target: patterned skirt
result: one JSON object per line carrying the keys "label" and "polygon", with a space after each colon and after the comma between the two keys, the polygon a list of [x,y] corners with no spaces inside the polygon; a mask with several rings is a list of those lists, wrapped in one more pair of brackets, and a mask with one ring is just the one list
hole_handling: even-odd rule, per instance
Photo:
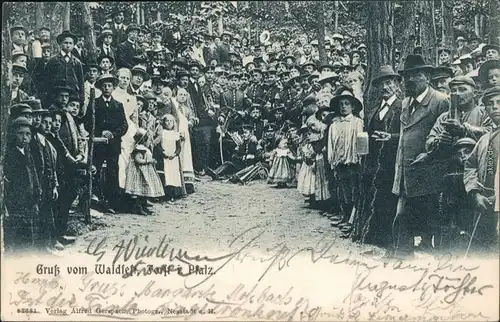
{"label": "patterned skirt", "polygon": [[314,191],[316,201],[322,201],[329,200],[331,197],[329,189],[329,181],[326,174],[325,162],[323,154],[319,153],[316,157],[316,170],[315,189],[315,193]]}
{"label": "patterned skirt", "polygon": [[297,188],[299,192],[305,196],[315,195],[315,180],[316,182],[315,175],[315,164],[307,165],[304,161],[303,163],[297,179],[298,183]]}
{"label": "patterned skirt", "polygon": [[294,168],[293,171],[288,160],[286,156],[276,158],[272,164],[268,177],[268,183],[272,184],[273,183],[291,183],[294,177]]}
{"label": "patterned skirt", "polygon": [[127,169],[127,173],[125,187],[125,192],[132,195],[144,197],[150,197],[155,198],[164,196],[164,191],[163,186],[154,166],[152,164],[138,165],[134,162],[130,162]]}

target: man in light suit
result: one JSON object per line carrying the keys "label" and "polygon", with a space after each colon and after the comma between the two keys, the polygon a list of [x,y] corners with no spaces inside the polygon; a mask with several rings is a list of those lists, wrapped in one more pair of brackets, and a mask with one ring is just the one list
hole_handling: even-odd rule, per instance
{"label": "man in light suit", "polygon": [[415,236],[421,235],[423,244],[430,244],[432,236],[436,233],[437,228],[438,202],[438,196],[442,189],[443,181],[442,172],[446,164],[437,159],[431,160],[427,157],[425,146],[426,138],[437,119],[441,114],[449,109],[449,102],[445,95],[436,91],[429,86],[432,70],[432,66],[425,63],[423,57],[419,55],[409,55],[406,60],[402,71],[407,91],[407,96],[402,102],[401,125],[399,142],[396,159],[394,182],[392,192],[399,196],[396,215],[393,225],[394,251],[394,256],[400,258],[412,258],[414,254],[413,244]]}

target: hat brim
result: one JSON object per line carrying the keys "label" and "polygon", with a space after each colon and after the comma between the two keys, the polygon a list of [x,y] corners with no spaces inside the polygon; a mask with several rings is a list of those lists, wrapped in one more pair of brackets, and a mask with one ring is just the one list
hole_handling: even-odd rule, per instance
{"label": "hat brim", "polygon": [[78,40],[78,37],[76,35],[72,34],[61,34],[56,37],[56,40],[59,45],[65,38],[72,38],[75,44]]}
{"label": "hat brim", "polygon": [[146,81],[150,80],[151,79],[150,75],[146,72],[141,70],[133,70],[132,68],[131,73],[133,75],[138,73],[141,74],[143,76],[143,80]]}
{"label": "hat brim", "polygon": [[488,60],[483,63],[480,67],[478,72],[478,76],[481,82],[483,83],[487,83],[488,81],[488,71],[491,69],[500,68],[500,60]]}
{"label": "hat brim", "polygon": [[105,77],[107,78],[98,79],[95,83],[95,87],[99,89],[101,88],[103,83],[111,81],[113,83],[113,87],[117,87],[118,83],[118,79],[114,77]]}
{"label": "hat brim", "polygon": [[74,90],[68,86],[56,86],[52,88],[52,90],[54,93],[66,91],[73,94]]}
{"label": "hat brim", "polygon": [[407,73],[419,70],[426,70],[430,72],[432,72],[432,71],[434,67],[431,65],[420,65],[422,66],[418,66],[406,69],[400,70],[398,72],[400,75],[404,76],[404,74],[408,74]]}
{"label": "hat brim", "polygon": [[339,76],[331,76],[327,77],[318,79],[318,81],[320,84],[324,84],[325,83],[335,81],[339,79]]}
{"label": "hat brim", "polygon": [[353,109],[352,114],[358,114],[363,108],[361,101],[354,96],[350,95],[339,95],[335,97],[330,101],[329,110],[334,113],[339,114],[340,114],[339,106],[338,105],[341,99],[350,99],[353,105]]}
{"label": "hat brim", "polygon": [[372,84],[375,85],[379,84],[382,80],[387,79],[394,78],[399,80],[399,82],[402,78],[402,76],[396,73],[392,73],[394,74],[390,74],[382,75],[377,77],[372,80]]}

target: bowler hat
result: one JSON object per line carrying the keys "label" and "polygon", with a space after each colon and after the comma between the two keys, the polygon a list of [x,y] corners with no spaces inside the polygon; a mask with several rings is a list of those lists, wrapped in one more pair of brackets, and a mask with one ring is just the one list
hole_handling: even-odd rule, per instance
{"label": "bowler hat", "polygon": [[182,77],[186,76],[190,76],[190,73],[184,70],[178,70],[176,73],[176,78],[179,79]]}
{"label": "bowler hat", "polygon": [[142,65],[135,65],[131,70],[132,75],[136,74],[138,73],[142,75],[144,81],[146,81],[150,79],[150,75],[147,73],[146,68]]}
{"label": "bowler hat", "polygon": [[372,81],[372,84],[376,85],[377,84],[382,80],[388,78],[394,78],[401,79],[401,75],[400,75],[393,70],[392,66],[388,65],[382,65],[384,66],[380,66],[375,76]]}
{"label": "bowler hat", "polygon": [[493,49],[500,53],[500,45],[498,44],[488,44],[482,47],[482,53],[485,54],[486,54],[486,53],[489,49]]}
{"label": "bowler hat", "polygon": [[437,67],[434,67],[432,73],[431,80],[435,80],[445,78],[449,78],[453,77],[454,73],[453,69],[450,68],[445,66],[441,66]]}
{"label": "bowler hat", "polygon": [[36,99],[32,97],[30,97],[30,99],[22,101],[21,100],[21,104],[25,104],[31,107],[32,113],[47,113],[48,111],[47,109],[43,109],[42,106],[41,101],[40,99]]}
{"label": "bowler hat", "polygon": [[495,86],[488,88],[483,94],[481,100],[484,105],[486,105],[484,101],[493,96],[500,95],[500,86]]}
{"label": "bowler hat", "polygon": [[64,79],[55,80],[52,88],[53,93],[55,94],[61,92],[68,92],[69,94],[73,93],[74,89],[68,85],[68,82]]}
{"label": "bowler hat", "polygon": [[60,34],[56,37],[56,40],[59,45],[65,38],[72,38],[75,44],[78,40],[78,37],[70,31],[69,30],[65,30]]}
{"label": "bowler hat", "polygon": [[335,96],[330,102],[330,110],[338,115],[339,114],[339,104],[340,100],[345,99],[347,99],[346,98],[350,100],[352,105],[353,105],[353,114],[357,115],[361,111],[363,107],[361,102],[355,97],[352,91],[346,88],[341,91],[339,95]]}
{"label": "bowler hat", "polygon": [[482,83],[487,84],[488,82],[488,74],[489,70],[494,69],[500,69],[500,60],[489,60],[485,62],[480,66],[478,74],[479,78]]}
{"label": "bowler hat", "polygon": [[433,67],[433,66],[426,63],[422,55],[408,55],[405,61],[404,65],[404,69],[399,72],[400,74],[404,74],[409,72],[412,71],[421,70],[425,70],[431,72]]}
{"label": "bowler hat", "polygon": [[114,88],[115,87],[118,85],[118,79],[112,75],[110,74],[105,74],[98,77],[95,83],[95,87],[99,89],[101,88],[104,82],[112,82]]}
{"label": "bowler hat", "polygon": [[449,85],[450,87],[454,85],[464,84],[469,85],[473,87],[477,86],[476,85],[474,81],[471,77],[462,75],[460,75],[455,77],[450,81]]}

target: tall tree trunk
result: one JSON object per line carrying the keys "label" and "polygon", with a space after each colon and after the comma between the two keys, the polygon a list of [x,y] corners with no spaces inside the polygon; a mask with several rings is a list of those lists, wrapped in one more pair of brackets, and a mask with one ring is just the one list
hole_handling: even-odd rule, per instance
{"label": "tall tree trunk", "polygon": [[[5,158],[7,137],[7,125],[10,107],[10,99],[11,95],[9,83],[9,71],[10,49],[11,47],[9,18],[11,14],[13,3],[2,3],[2,45],[1,68],[1,100],[2,108],[0,108],[0,175],[0,226],[4,227],[3,222],[5,214],[4,191],[4,171],[3,167]],[[3,229],[2,231],[0,242],[3,246]]]}
{"label": "tall tree trunk", "polygon": [[498,0],[489,0],[489,33],[488,31],[489,37],[488,42],[490,43],[494,43],[499,44],[500,42],[500,8]]}
{"label": "tall tree trunk", "polygon": [[90,2],[83,2],[83,33],[85,37],[86,41],[85,45],[89,52],[89,56],[97,59],[96,54],[96,40],[95,33],[93,28],[94,24],[91,6],[90,7]]}
{"label": "tall tree trunk", "polygon": [[378,95],[371,87],[371,81],[374,75],[381,65],[393,65],[394,43],[394,33],[393,29],[394,21],[394,3],[389,1],[373,1],[368,3],[366,9],[368,14],[368,18],[366,24],[366,28],[367,32],[366,37],[368,62],[367,67],[367,71],[365,79],[365,98],[364,96],[365,105],[369,108]]}
{"label": "tall tree trunk", "polygon": [[335,8],[334,25],[334,32],[336,33],[338,32],[338,28],[339,12],[338,14],[339,9],[339,5],[338,1],[335,1],[334,4]]}
{"label": "tall tree trunk", "polygon": [[71,10],[71,4],[70,2],[66,2],[64,3],[63,20],[63,30],[70,30],[71,26],[70,24]]}
{"label": "tall tree trunk", "polygon": [[418,1],[412,0],[410,1],[406,1],[402,3],[402,15],[404,18],[404,22],[400,25],[404,26],[403,32],[398,32],[396,40],[401,46],[401,59],[399,65],[395,68],[400,69],[404,63],[404,59],[410,54],[412,53],[415,45],[416,31],[416,18]]}
{"label": "tall tree trunk", "polygon": [[316,12],[318,13],[317,16],[319,20],[317,24],[318,42],[318,49],[319,59],[322,65],[327,63],[327,57],[324,46],[325,40],[325,2],[321,1],[319,1],[316,5]]}
{"label": "tall tree trunk", "polygon": [[453,3],[445,0],[441,0],[442,15],[443,19],[442,36],[442,45],[449,48],[452,48],[454,41],[453,18]]}
{"label": "tall tree trunk", "polygon": [[44,12],[44,3],[42,2],[36,2],[35,5],[35,32],[39,32],[38,31],[42,26],[43,28]]}
{"label": "tall tree trunk", "polygon": [[420,43],[422,47],[422,52],[423,56],[428,63],[432,64],[436,64],[437,56],[437,52],[436,29],[434,15],[434,1],[425,0],[420,2],[420,24],[421,28],[420,39]]}

